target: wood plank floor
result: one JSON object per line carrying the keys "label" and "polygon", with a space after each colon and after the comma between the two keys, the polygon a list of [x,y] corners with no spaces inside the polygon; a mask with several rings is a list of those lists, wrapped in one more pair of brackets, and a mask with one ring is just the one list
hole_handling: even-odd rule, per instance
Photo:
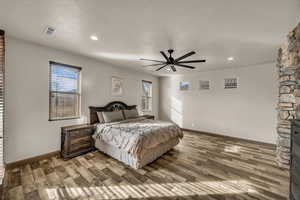
{"label": "wood plank floor", "polygon": [[62,199],[146,199],[156,200],[175,199],[232,200],[236,199],[245,200],[253,199],[258,200],[262,199],[275,200],[287,199],[288,187],[288,172],[277,168],[274,162],[275,155],[274,150],[266,145],[259,145],[239,140],[235,140],[189,132],[185,132],[184,138],[180,144],[157,160],[144,168],[137,170],[132,169],[117,161],[99,152],[92,152],[67,161],[54,157],[12,169],[6,171],[3,199],[17,200]]}

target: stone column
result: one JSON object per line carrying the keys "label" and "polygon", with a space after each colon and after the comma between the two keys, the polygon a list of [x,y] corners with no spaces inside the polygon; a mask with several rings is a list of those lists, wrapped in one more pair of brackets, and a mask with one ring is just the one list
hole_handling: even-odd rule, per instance
{"label": "stone column", "polygon": [[289,168],[290,154],[290,145],[291,125],[290,120],[296,118],[296,116],[300,116],[300,50],[300,23],[293,31],[288,34],[287,40],[282,46],[279,50],[278,54],[277,65],[279,77],[279,90],[278,113],[278,123],[277,130],[278,136],[277,143],[277,147],[276,151],[277,155],[276,161],[280,167],[285,168]]}

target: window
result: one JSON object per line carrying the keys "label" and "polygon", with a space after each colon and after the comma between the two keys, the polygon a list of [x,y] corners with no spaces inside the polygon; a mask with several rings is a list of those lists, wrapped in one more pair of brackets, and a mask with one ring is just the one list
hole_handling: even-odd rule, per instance
{"label": "window", "polygon": [[237,78],[227,78],[225,79],[224,80],[224,89],[233,89],[238,87],[238,82]]}
{"label": "window", "polygon": [[209,90],[210,88],[210,81],[206,80],[200,80],[199,83],[199,89],[202,90]]}
{"label": "window", "polygon": [[181,91],[185,91],[189,90],[189,82],[183,81],[181,81],[180,84],[180,89]]}
{"label": "window", "polygon": [[49,120],[60,120],[65,119],[80,118],[80,76],[81,68],[73,66],[62,64],[50,61],[50,77],[49,84],[50,88],[49,93]]}
{"label": "window", "polygon": [[143,80],[142,83],[142,111],[151,111],[152,109],[152,82]]}

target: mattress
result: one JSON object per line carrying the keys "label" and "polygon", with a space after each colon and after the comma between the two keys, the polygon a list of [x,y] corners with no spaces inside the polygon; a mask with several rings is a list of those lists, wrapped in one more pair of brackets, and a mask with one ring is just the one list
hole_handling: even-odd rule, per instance
{"label": "mattress", "polygon": [[161,144],[155,148],[149,149],[147,152],[140,156],[140,160],[130,154],[124,150],[111,145],[100,139],[96,139],[95,142],[95,147],[104,153],[136,169],[141,168],[146,165],[152,162],[171,149],[178,144],[180,140],[176,137],[166,142]]}
{"label": "mattress", "polygon": [[143,117],[131,119],[115,122],[103,123],[99,123],[93,136],[96,141],[100,140],[115,147],[117,149],[122,149],[138,159],[141,159],[142,155],[149,151],[149,149],[153,149],[175,138],[181,139],[183,136],[182,130],[175,124],[171,122],[156,120],[147,119]]}

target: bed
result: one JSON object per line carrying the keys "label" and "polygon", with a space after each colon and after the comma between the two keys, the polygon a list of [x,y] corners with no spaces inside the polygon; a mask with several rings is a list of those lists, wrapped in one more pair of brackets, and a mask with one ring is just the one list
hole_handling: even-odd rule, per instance
{"label": "bed", "polygon": [[[183,136],[182,130],[174,123],[170,122],[148,119],[142,116],[127,118],[124,113],[128,113],[133,111],[136,109],[136,105],[129,106],[124,103],[119,101],[115,101],[110,103],[103,107],[89,107],[90,111],[90,123],[96,125],[96,130],[93,136],[95,143],[95,147],[102,152],[136,169],[140,168],[152,162],[171,149],[179,143]],[[98,113],[111,114],[115,114],[120,111],[123,113],[124,119],[116,121],[103,121]]]}

